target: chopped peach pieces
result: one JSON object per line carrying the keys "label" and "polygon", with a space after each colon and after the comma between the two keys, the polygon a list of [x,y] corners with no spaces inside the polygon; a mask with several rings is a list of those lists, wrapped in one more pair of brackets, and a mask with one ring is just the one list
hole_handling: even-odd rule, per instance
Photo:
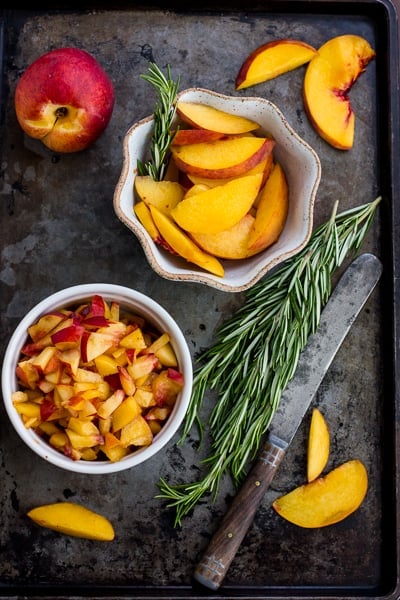
{"label": "chopped peach pieces", "polygon": [[15,408],[27,428],[32,428],[54,448],[75,460],[119,460],[140,447],[150,445],[154,436],[165,424],[183,386],[184,382],[169,335],[155,330],[140,317],[122,311],[117,303],[108,304],[103,298],[96,296],[84,305],[67,309],[55,315],[45,315],[30,328],[36,339],[30,338],[22,349],[16,372],[19,388],[12,397]]}

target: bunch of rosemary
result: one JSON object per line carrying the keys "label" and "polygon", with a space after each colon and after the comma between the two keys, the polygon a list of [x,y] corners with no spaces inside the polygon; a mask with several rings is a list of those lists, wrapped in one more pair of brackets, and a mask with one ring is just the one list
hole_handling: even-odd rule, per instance
{"label": "bunch of rosemary", "polygon": [[155,63],[151,63],[147,74],[140,76],[156,89],[158,97],[154,111],[154,126],[152,136],[150,151],[150,159],[144,162],[137,161],[138,175],[150,175],[155,181],[161,181],[164,177],[166,169],[168,165],[168,153],[174,133],[172,131],[171,126],[176,113],[176,100],[179,87],[180,79],[174,82],[171,77],[170,65],[167,65],[167,75],[165,76],[161,70]]}
{"label": "bunch of rosemary", "polygon": [[204,494],[217,495],[223,475],[229,471],[236,486],[241,483],[249,460],[253,459],[276,410],[285,387],[294,374],[300,354],[309,337],[318,327],[321,311],[330,296],[332,275],[345,259],[358,251],[372,223],[380,199],[338,214],[336,203],[330,219],[315,230],[305,248],[276,271],[249,290],[243,305],[218,331],[216,342],[199,357],[200,366],[195,370],[193,391],[180,444],[184,441],[194,423],[199,426],[201,443],[203,426],[200,413],[207,389],[217,391],[217,401],[208,419],[212,441],[211,455],[202,462],[208,470],[201,480],[191,483],[170,485],[161,477],[158,497],[169,501],[168,506],[175,508],[175,525],[181,524],[182,518],[191,510]]}

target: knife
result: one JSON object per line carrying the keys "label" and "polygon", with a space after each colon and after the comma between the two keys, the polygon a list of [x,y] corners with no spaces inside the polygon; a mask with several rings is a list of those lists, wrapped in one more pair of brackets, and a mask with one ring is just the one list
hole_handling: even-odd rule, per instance
{"label": "knife", "polygon": [[371,254],[366,253],[361,255],[352,262],[338,282],[321,314],[319,326],[315,334],[311,335],[300,356],[295,373],[282,395],[279,407],[274,416],[269,429],[266,443],[237,494],[234,498],[219,528],[213,536],[205,553],[195,569],[194,579],[203,585],[213,590],[218,589],[250,525],[266,491],[269,487],[278,468],[294,436],[332,361],[351,326],[379,280],[382,270],[382,265],[378,258]]}

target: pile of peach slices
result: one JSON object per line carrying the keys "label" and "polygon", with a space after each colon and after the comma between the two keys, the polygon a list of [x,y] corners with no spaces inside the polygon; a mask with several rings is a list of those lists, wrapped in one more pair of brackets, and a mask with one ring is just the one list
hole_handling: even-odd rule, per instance
{"label": "pile of peach slices", "polygon": [[187,128],[179,128],[172,140],[170,166],[163,181],[154,181],[151,176],[135,176],[135,214],[155,242],[217,276],[224,276],[224,268],[220,259],[244,259],[260,252],[275,242],[283,229],[288,214],[288,187],[285,174],[280,164],[274,160],[274,140],[268,137],[254,135],[260,124],[241,116],[232,114],[204,104],[179,101],[177,105],[177,113]]}

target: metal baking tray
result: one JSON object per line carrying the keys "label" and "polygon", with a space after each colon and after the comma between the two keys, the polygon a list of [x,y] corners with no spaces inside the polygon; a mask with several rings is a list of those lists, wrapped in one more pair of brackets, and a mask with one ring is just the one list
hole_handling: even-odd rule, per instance
{"label": "metal baking tray", "polygon": [[[362,250],[378,254],[384,265],[383,277],[339,352],[315,399],[326,415],[332,432],[331,466],[358,456],[365,461],[369,474],[369,493],[360,509],[340,524],[317,530],[299,529],[280,519],[271,509],[271,498],[303,482],[307,424],[302,425],[219,591],[211,593],[192,582],[193,571],[235,492],[228,477],[215,501],[205,496],[179,528],[173,528],[173,513],[156,497],[159,475],[173,482],[194,481],[201,475],[208,444],[198,451],[196,431],[182,446],[171,442],[167,450],[136,469],[109,476],[90,477],[64,472],[33,455],[18,439],[0,405],[0,597],[185,598],[222,597],[237,598],[399,598],[399,409],[399,242],[400,238],[399,119],[399,5],[386,0],[344,1],[297,0],[241,3],[234,0],[226,2],[85,3],[44,3],[38,8],[5,1],[0,12],[2,74],[1,129],[1,353],[18,321],[38,300],[68,285],[98,281],[128,285],[152,296],[171,312],[182,328],[195,359],[199,351],[212,343],[216,328],[242,304],[245,295],[226,293],[193,283],[173,283],[153,273],[135,236],[115,217],[112,198],[122,165],[122,140],[130,125],[153,111],[154,101],[147,83],[140,78],[151,58],[181,77],[181,88],[198,86],[233,95],[236,72],[250,51],[270,39],[296,37],[317,46],[336,34],[353,33],[365,36],[378,53],[350,93],[357,120],[355,145],[351,151],[336,151],[319,138],[306,117],[301,96],[303,68],[247,91],[275,102],[297,132],[316,150],[322,162],[322,177],[315,208],[315,225],[327,219],[337,199],[340,211],[369,201],[382,193],[383,201]],[[114,80],[117,101],[111,123],[99,141],[85,152],[58,157],[22,135],[13,110],[13,94],[18,77],[32,60],[49,49],[66,45],[79,46],[95,54]],[[68,499],[80,502],[110,517],[116,529],[116,541],[107,544],[67,537],[35,526],[24,516],[31,506]],[[213,402],[206,398],[205,415]]]}

